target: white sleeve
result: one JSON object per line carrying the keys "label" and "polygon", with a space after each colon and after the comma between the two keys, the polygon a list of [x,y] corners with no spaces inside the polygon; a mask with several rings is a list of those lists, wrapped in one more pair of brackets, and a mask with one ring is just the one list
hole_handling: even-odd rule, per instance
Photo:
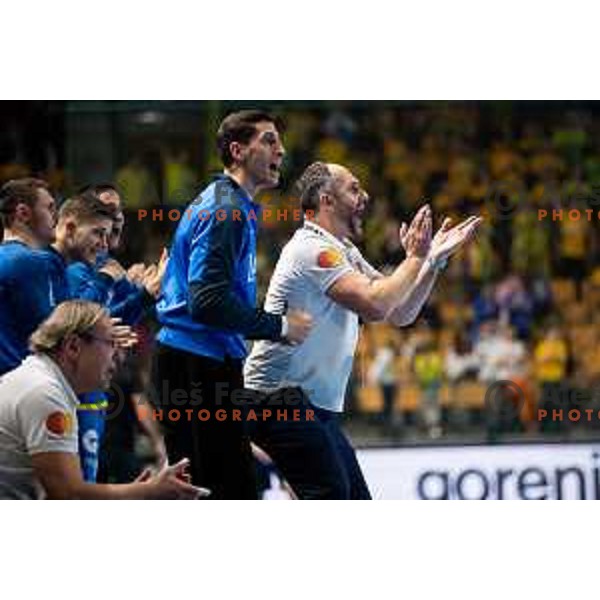
{"label": "white sleeve", "polygon": [[64,392],[58,388],[44,386],[37,388],[27,395],[19,405],[17,411],[18,420],[28,453],[33,454],[48,452],[63,452],[77,455],[78,451],[77,420],[75,412],[62,396]]}
{"label": "white sleeve", "polygon": [[361,265],[360,269],[362,273],[372,280],[379,279],[384,275],[377,270],[368,262],[361,255]]}
{"label": "white sleeve", "polygon": [[383,274],[373,267],[362,255],[358,248],[352,245],[350,249],[349,259],[356,269],[371,280],[379,279],[383,277]]}
{"label": "white sleeve", "polygon": [[345,257],[343,252],[333,244],[326,241],[306,240],[305,244],[297,253],[295,259],[296,266],[299,270],[301,275],[310,278],[322,292],[326,293],[333,284],[344,275],[353,273],[355,270]]}

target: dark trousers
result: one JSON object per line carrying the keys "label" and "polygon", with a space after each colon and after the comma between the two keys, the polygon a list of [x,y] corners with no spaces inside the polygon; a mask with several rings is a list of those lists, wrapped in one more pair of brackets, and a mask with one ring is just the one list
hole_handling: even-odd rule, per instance
{"label": "dark trousers", "polygon": [[[269,454],[278,469],[300,499],[371,499],[368,488],[352,447],[340,427],[339,414],[314,407],[300,388],[287,388],[264,396],[254,408],[258,419],[247,421],[248,431],[252,441]],[[291,417],[281,421],[276,418],[277,410],[287,409]],[[291,415],[293,410],[298,410],[299,419],[292,419]],[[273,416],[264,419],[264,414],[269,409]]]}
{"label": "dark trousers", "polygon": [[[244,411],[245,407],[237,401],[235,392],[243,387],[242,360],[227,359],[223,362],[181,351],[159,344],[155,356],[153,401],[157,409],[162,409],[162,422],[165,435],[165,441],[170,463],[174,463],[185,457],[190,458],[192,483],[212,490],[211,499],[256,499],[257,495],[253,461],[249,440],[244,431],[244,419],[234,418],[233,411]],[[210,417],[203,421],[197,417],[200,410]],[[169,412],[174,409],[172,416],[179,415],[177,419],[169,417]],[[192,418],[186,417],[186,409]]]}

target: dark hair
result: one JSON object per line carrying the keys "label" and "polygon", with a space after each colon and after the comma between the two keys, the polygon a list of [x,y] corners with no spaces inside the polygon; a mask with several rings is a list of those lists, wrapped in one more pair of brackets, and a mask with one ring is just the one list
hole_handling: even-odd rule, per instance
{"label": "dark hair", "polygon": [[224,166],[229,168],[233,163],[233,158],[230,151],[230,143],[235,142],[247,145],[256,133],[256,124],[263,122],[268,122],[273,123],[278,130],[282,131],[282,124],[280,120],[266,112],[257,110],[243,110],[228,115],[220,124],[217,134],[217,147],[220,158]]}
{"label": "dark hair", "polygon": [[319,196],[321,192],[325,187],[333,182],[333,177],[331,172],[326,164],[322,162],[314,162],[307,167],[298,180],[295,185],[297,195],[301,202],[303,212],[310,210],[317,212],[319,208]]}
{"label": "dark hair", "polygon": [[59,215],[59,220],[69,217],[73,217],[79,222],[88,222],[100,219],[109,219],[114,220],[115,216],[115,210],[113,206],[101,202],[94,194],[88,192],[71,197],[66,200],[60,208]]}
{"label": "dark hair", "polygon": [[88,184],[83,186],[77,191],[77,195],[88,194],[92,194],[98,198],[102,193],[109,192],[119,194],[119,191],[115,185],[111,183],[107,182],[103,182],[95,184]]}
{"label": "dark hair", "polygon": [[33,209],[38,200],[38,192],[40,189],[49,190],[49,185],[44,180],[33,178],[21,178],[7,181],[0,189],[0,214],[2,218],[2,223],[4,227],[8,227],[13,223],[15,210],[19,204],[25,204]]}

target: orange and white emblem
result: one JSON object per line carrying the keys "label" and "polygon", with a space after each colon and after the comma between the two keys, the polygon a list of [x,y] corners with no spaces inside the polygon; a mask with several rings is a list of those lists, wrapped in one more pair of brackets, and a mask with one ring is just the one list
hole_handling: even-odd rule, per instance
{"label": "orange and white emblem", "polygon": [[46,427],[49,432],[57,436],[63,436],[71,432],[73,424],[71,415],[57,410],[49,415],[46,420]]}
{"label": "orange and white emblem", "polygon": [[318,266],[322,268],[333,268],[338,266],[343,263],[343,257],[342,253],[338,250],[333,248],[329,248],[331,249],[324,250],[319,253],[317,260]]}

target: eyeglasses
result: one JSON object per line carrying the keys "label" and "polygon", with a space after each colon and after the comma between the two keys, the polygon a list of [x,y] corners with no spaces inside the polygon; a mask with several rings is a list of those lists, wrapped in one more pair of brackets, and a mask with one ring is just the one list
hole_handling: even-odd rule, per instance
{"label": "eyeglasses", "polygon": [[82,334],[81,338],[82,337],[87,340],[96,341],[104,344],[110,346],[114,350],[117,346],[117,342],[112,338],[108,338],[91,334]]}

